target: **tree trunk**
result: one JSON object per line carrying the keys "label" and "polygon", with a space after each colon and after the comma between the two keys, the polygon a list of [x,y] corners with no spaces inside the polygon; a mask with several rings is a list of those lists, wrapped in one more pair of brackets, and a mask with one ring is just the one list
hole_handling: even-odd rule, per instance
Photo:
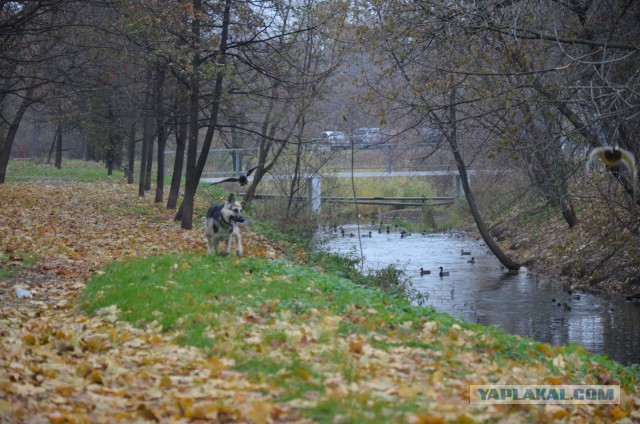
{"label": "tree trunk", "polygon": [[296,146],[296,155],[295,159],[294,172],[292,178],[290,182],[288,198],[287,203],[286,213],[286,217],[291,217],[291,210],[293,202],[295,195],[299,192],[299,188],[301,176],[301,162],[303,150],[302,148],[303,146],[301,141],[299,141]]}
{"label": "tree trunk", "polygon": [[[266,163],[274,143],[273,140],[280,122],[281,118],[275,120],[275,122],[271,122],[271,118],[272,106],[270,106],[263,122],[261,132],[262,138],[260,143],[258,163],[259,165],[254,172],[254,178],[245,193],[242,204],[246,207],[253,200],[257,186],[263,177],[275,164],[287,145],[286,141],[289,140],[303,117],[306,110],[307,106],[302,107],[298,109],[296,118],[291,124],[288,132],[273,153],[269,164]],[[277,87],[272,87],[272,99],[276,98]]]}
{"label": "tree trunk", "polygon": [[[200,55],[198,50],[200,41],[200,21],[198,16],[201,11],[201,0],[193,0],[193,17],[191,26],[192,30],[190,47],[193,53],[192,66],[192,74],[190,84],[189,125],[189,134],[187,150],[185,180],[185,196],[176,214],[175,219],[181,221],[181,227],[185,229],[192,229],[193,198],[197,187],[196,172],[197,153],[199,134],[199,102],[200,82],[199,77],[200,59]],[[191,201],[186,201],[187,197],[191,197]]]}
{"label": "tree trunk", "polygon": [[166,133],[165,116],[163,104],[164,100],[163,95],[164,73],[162,69],[158,66],[156,82],[156,114],[157,136],[158,147],[157,158],[157,173],[156,184],[155,203],[159,203],[163,202],[165,168],[165,160],[164,153],[167,137]]}
{"label": "tree trunk", "polygon": [[157,129],[153,123],[153,119],[149,116],[150,126],[149,137],[147,141],[147,156],[145,162],[145,169],[144,190],[148,192],[151,188],[153,157],[155,142],[154,144],[155,134],[157,131]]}
{"label": "tree trunk", "polygon": [[518,270],[521,265],[515,262],[505,254],[495,241],[486,227],[483,220],[468,182],[468,177],[466,167],[457,145],[456,100],[456,89],[452,87],[450,95],[450,104],[449,108],[450,118],[450,130],[447,138],[452,150],[468,205],[477,227],[480,234],[487,246],[501,263],[508,269],[514,271]]}
{"label": "tree trunk", "polygon": [[170,190],[168,197],[167,208],[170,209],[175,209],[177,205],[183,169],[185,146],[187,141],[189,104],[187,98],[181,98],[180,103],[180,109],[177,116],[175,125],[176,129],[176,149],[174,165]]}
{"label": "tree trunk", "polygon": [[147,154],[148,146],[150,139],[150,128],[149,117],[145,116],[143,119],[143,133],[141,149],[141,160],[138,186],[139,196],[144,196],[145,194],[146,163],[148,155]]}
{"label": "tree trunk", "polygon": [[62,126],[62,122],[58,122],[57,127],[56,134],[57,132],[56,143],[55,166],[56,169],[61,169],[62,157],[62,133],[63,135]]}
{"label": "tree trunk", "polygon": [[[223,15],[220,43],[220,49],[217,62],[217,70],[211,114],[206,135],[203,144],[195,169],[190,174],[190,155],[187,159],[187,178],[184,198],[178,213],[181,213],[181,227],[184,229],[192,229],[193,209],[196,190],[205,165],[218,120],[218,114],[223,88],[223,83],[226,61],[226,50],[230,19],[231,0],[226,0]],[[200,5],[200,0],[194,0],[194,9],[196,4]],[[189,150],[193,147],[190,139]],[[194,151],[194,158],[198,151]],[[193,123],[190,128],[194,128]]]}
{"label": "tree trunk", "polygon": [[0,148],[0,184],[4,184],[6,177],[6,173],[12,147],[21,121],[26,111],[32,102],[31,97],[31,90],[28,90],[26,95],[20,104],[13,119],[10,124],[4,140],[0,140],[1,143]]}
{"label": "tree trunk", "polygon": [[114,143],[115,145],[113,131],[109,129],[109,140],[107,148],[106,155],[105,160],[106,158],[107,175],[110,176],[113,174],[114,158]]}
{"label": "tree trunk", "polygon": [[164,186],[165,168],[165,158],[164,151],[165,149],[167,136],[164,124],[159,122],[158,133],[158,141],[157,164],[157,173],[156,184],[155,203],[162,203],[163,201]]}
{"label": "tree trunk", "polygon": [[[555,141],[541,146],[540,141],[544,136],[543,131],[538,131],[536,121],[542,120],[543,129],[550,128],[554,125],[555,115],[551,117],[544,113],[533,112],[529,103],[519,105],[525,118],[525,124],[521,131],[527,142],[526,148],[519,148],[527,165],[526,172],[534,187],[536,187],[552,206],[560,208],[563,217],[571,229],[578,224],[578,219],[573,209],[568,184],[568,179],[572,171],[569,163],[565,159],[561,147]],[[525,67],[522,71],[528,71]]]}
{"label": "tree trunk", "polygon": [[134,184],[134,177],[135,155],[136,133],[136,123],[137,122],[133,121],[130,126],[128,144],[128,152],[127,150],[128,158],[128,163],[126,171],[127,175],[127,180],[128,184]]}
{"label": "tree trunk", "polygon": [[47,161],[47,165],[50,164],[51,159],[51,155],[52,156],[56,146],[58,134],[57,128],[56,127],[56,132],[54,133],[54,137],[52,141],[52,142],[48,156]]}
{"label": "tree trunk", "polygon": [[152,80],[153,74],[151,65],[148,65],[146,71],[146,86],[143,117],[143,133],[141,151],[141,160],[139,176],[139,196],[144,196],[147,185],[147,180],[150,176],[147,177],[147,162],[150,160],[149,153],[150,146],[153,142],[152,126],[153,116],[151,114],[152,109],[154,106],[152,102],[152,93],[153,89],[152,84]]}
{"label": "tree trunk", "polygon": [[[559,99],[557,93],[551,91],[544,88],[541,83],[537,82],[532,86],[550,101],[563,116],[571,123],[574,128],[585,140],[591,148],[601,147],[601,143],[597,135],[590,130],[590,126],[583,122],[579,116],[569,108],[567,102]],[[620,173],[619,170],[612,168],[607,168],[622,186],[624,190],[630,197],[634,197],[633,181]],[[640,205],[640,199],[636,199],[636,204]]]}
{"label": "tree trunk", "polygon": [[572,204],[571,199],[567,198],[568,199],[561,199],[560,202],[561,207],[563,216],[569,227],[571,228],[575,227],[578,223],[578,219]]}
{"label": "tree trunk", "polygon": [[273,133],[272,131],[271,133],[264,136],[260,147],[258,161],[259,165],[253,173],[254,177],[251,183],[245,193],[243,200],[243,204],[245,207],[249,205],[253,199],[258,185],[265,174],[270,171],[277,161],[283,151],[286,144],[284,142],[279,145],[272,156],[271,161],[267,164],[268,157],[273,143],[268,140],[272,137]]}
{"label": "tree trunk", "polygon": [[[272,89],[272,95],[270,99],[268,108],[265,112],[265,114],[261,129],[261,137],[258,158],[258,166],[254,173],[254,178],[253,180],[245,192],[243,203],[244,207],[246,207],[250,204],[254,197],[258,182],[267,170],[265,165],[271,147],[271,143],[268,139],[269,134],[268,134],[271,117],[274,107],[275,99],[274,92],[277,88],[277,83]],[[272,131],[275,125],[271,125]]]}

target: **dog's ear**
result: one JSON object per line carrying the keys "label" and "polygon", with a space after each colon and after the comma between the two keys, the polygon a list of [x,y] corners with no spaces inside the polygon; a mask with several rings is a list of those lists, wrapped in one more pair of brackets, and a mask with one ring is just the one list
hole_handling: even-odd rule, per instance
{"label": "dog's ear", "polygon": [[235,197],[233,193],[230,193],[230,194],[227,201],[229,202],[227,203],[234,203],[235,201]]}

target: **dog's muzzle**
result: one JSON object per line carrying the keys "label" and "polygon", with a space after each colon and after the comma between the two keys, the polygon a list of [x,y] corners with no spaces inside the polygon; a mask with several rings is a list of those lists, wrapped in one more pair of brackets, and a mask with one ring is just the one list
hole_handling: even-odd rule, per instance
{"label": "dog's muzzle", "polygon": [[229,222],[231,226],[232,231],[235,230],[236,227],[238,223],[242,223],[246,221],[245,220],[243,217],[230,217]]}

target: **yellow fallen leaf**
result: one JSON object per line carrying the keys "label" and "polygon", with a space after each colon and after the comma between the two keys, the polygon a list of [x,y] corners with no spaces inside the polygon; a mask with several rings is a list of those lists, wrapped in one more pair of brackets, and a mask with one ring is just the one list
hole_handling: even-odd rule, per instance
{"label": "yellow fallen leaf", "polygon": [[146,421],[159,422],[160,420],[156,413],[150,409],[147,405],[141,404],[143,405],[139,405],[137,411],[140,416]]}
{"label": "yellow fallen leaf", "polygon": [[273,406],[269,403],[265,401],[256,401],[251,404],[251,409],[247,415],[255,424],[265,424],[268,422]]}
{"label": "yellow fallen leaf", "polygon": [[11,412],[12,408],[12,405],[10,401],[4,399],[0,399],[0,414]]}
{"label": "yellow fallen leaf", "polygon": [[28,334],[22,337],[22,341],[25,345],[30,346],[32,346],[36,344],[36,340],[35,336],[31,334]]}
{"label": "yellow fallen leaf", "polygon": [[308,381],[309,380],[311,376],[310,373],[302,368],[298,367],[294,367],[293,370],[297,376],[301,378],[306,381]]}
{"label": "yellow fallen leaf", "polygon": [[357,339],[350,339],[349,342],[349,351],[354,354],[361,354],[363,351],[363,340],[359,338]]}
{"label": "yellow fallen leaf", "polygon": [[563,382],[561,377],[553,376],[549,376],[544,378],[544,382],[547,384],[554,385],[561,385]]}
{"label": "yellow fallen leaf", "polygon": [[57,393],[63,396],[68,397],[74,394],[75,390],[75,387],[69,386],[63,386],[61,387],[56,387],[56,389],[55,389]]}
{"label": "yellow fallen leaf", "polygon": [[554,366],[560,369],[564,369],[566,365],[565,362],[563,355],[560,354],[555,357],[552,362]]}
{"label": "yellow fallen leaf", "polygon": [[167,375],[163,375],[160,379],[159,383],[159,387],[164,388],[169,388],[173,385],[172,384],[170,377]]}
{"label": "yellow fallen leaf", "polygon": [[194,399],[187,397],[182,397],[178,398],[178,405],[181,411],[183,416],[187,418],[191,418],[193,413],[192,407],[194,403]]}
{"label": "yellow fallen leaf", "polygon": [[616,421],[620,420],[624,418],[628,415],[628,413],[621,409],[619,405],[615,405],[610,411],[611,416],[614,421]]}
{"label": "yellow fallen leaf", "polygon": [[98,370],[94,370],[85,378],[92,383],[97,384],[103,384],[103,380],[101,375]]}
{"label": "yellow fallen leaf", "polygon": [[553,354],[553,350],[550,346],[550,345],[542,343],[538,343],[537,345],[536,343],[536,350],[548,357],[551,357]]}
{"label": "yellow fallen leaf", "polygon": [[446,422],[445,420],[439,417],[435,417],[430,415],[417,414],[409,417],[409,422],[413,424],[445,424]]}

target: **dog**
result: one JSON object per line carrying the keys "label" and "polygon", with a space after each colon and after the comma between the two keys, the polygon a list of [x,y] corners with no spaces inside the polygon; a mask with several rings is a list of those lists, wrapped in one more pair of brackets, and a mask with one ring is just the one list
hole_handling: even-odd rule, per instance
{"label": "dog", "polygon": [[248,221],[242,214],[242,204],[236,201],[233,193],[229,195],[226,202],[220,205],[212,205],[208,210],[205,220],[205,234],[208,241],[208,254],[212,254],[212,248],[215,249],[216,255],[220,255],[219,242],[226,239],[226,252],[223,254],[227,255],[231,253],[231,247],[232,239],[235,239],[236,245],[236,254],[241,257],[243,253],[240,230],[238,224]]}

